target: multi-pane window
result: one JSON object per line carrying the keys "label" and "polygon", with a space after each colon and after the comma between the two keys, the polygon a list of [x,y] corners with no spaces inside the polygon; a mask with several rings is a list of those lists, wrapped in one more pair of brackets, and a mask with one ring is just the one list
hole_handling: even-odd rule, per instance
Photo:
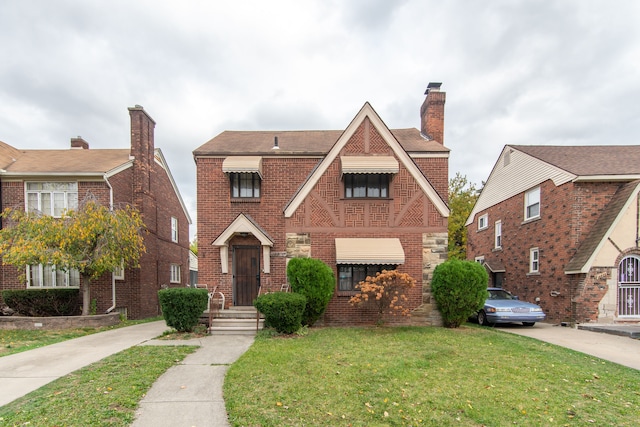
{"label": "multi-pane window", "polygon": [[27,287],[36,288],[74,287],[80,287],[80,276],[78,270],[73,270],[65,271],[56,269],[54,265],[32,265],[27,267]]}
{"label": "multi-pane window", "polygon": [[486,229],[488,226],[488,214],[484,214],[478,217],[478,230]]}
{"label": "multi-pane window", "polygon": [[125,277],[124,262],[122,262],[121,265],[115,268],[114,269],[112,273],[115,280],[124,280]]}
{"label": "multi-pane window", "polygon": [[530,190],[525,193],[525,220],[535,218],[540,216],[540,187],[537,187],[531,190]]}
{"label": "multi-pane window", "polygon": [[530,263],[529,272],[532,273],[538,273],[539,271],[539,249],[537,248],[531,248],[530,251]]}
{"label": "multi-pane window", "polygon": [[258,173],[230,173],[231,191],[231,198],[260,198],[260,177]]}
{"label": "multi-pane window", "polygon": [[65,210],[76,210],[78,206],[78,191],[76,182],[26,182],[26,207],[28,212],[39,212],[56,217],[60,217]]}
{"label": "multi-pane window", "polygon": [[170,267],[170,282],[173,283],[180,283],[181,281],[181,266],[177,264],[171,264]]}
{"label": "multi-pane window", "polygon": [[495,248],[501,248],[502,246],[502,231],[501,222],[500,220],[495,222],[494,234],[495,236]]}
{"label": "multi-pane window", "polygon": [[393,265],[378,265],[374,264],[362,265],[353,265],[343,264],[338,266],[339,282],[338,287],[339,291],[356,291],[356,285],[365,280],[367,276],[375,277],[376,273],[385,270],[393,270],[397,267]]}
{"label": "multi-pane window", "polygon": [[385,198],[389,197],[388,193],[389,185],[389,174],[344,174],[345,194],[345,198]]}
{"label": "multi-pane window", "polygon": [[172,242],[178,242],[178,219],[174,217],[171,217],[171,238]]}

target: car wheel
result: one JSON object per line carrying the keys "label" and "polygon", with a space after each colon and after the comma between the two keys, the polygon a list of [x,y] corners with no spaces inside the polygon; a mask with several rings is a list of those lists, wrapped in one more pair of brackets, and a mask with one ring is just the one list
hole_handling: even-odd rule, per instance
{"label": "car wheel", "polygon": [[482,309],[478,314],[477,318],[479,326],[489,326],[490,324],[487,319],[486,314]]}
{"label": "car wheel", "polygon": [[524,326],[531,327],[535,325],[535,322],[523,322],[523,324]]}

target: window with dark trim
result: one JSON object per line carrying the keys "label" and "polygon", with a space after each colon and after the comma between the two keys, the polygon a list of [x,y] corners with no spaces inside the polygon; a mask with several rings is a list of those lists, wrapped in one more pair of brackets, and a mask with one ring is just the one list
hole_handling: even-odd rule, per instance
{"label": "window with dark trim", "polygon": [[338,291],[357,291],[356,286],[368,276],[374,277],[377,272],[381,272],[384,270],[396,270],[396,265],[385,265],[369,264],[365,265],[359,264],[355,265],[345,264],[338,265],[338,276],[339,274],[338,287]]}
{"label": "window with dark trim", "polygon": [[389,178],[390,174],[344,174],[345,194],[345,198],[388,198]]}
{"label": "window with dark trim", "polygon": [[261,181],[258,173],[230,173],[231,195],[232,198],[260,198],[260,191]]}

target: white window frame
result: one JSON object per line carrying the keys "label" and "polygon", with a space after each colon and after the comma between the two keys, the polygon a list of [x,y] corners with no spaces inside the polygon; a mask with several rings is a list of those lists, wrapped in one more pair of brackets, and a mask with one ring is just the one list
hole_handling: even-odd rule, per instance
{"label": "white window frame", "polygon": [[530,248],[529,270],[529,273],[539,273],[540,263],[539,252],[539,248],[535,247],[536,248]]}
{"label": "white window frame", "polygon": [[25,182],[25,210],[28,212],[38,212],[60,218],[65,210],[76,210],[78,207],[78,187],[77,182],[69,181],[54,182],[44,181],[33,181],[29,182]]}
{"label": "white window frame", "polygon": [[486,213],[478,217],[478,231],[488,228],[488,213]]}
{"label": "white window frame", "polygon": [[171,241],[177,243],[178,241],[178,219],[175,217],[171,217]]}
{"label": "white window frame", "polygon": [[[541,217],[540,216],[541,206],[540,188],[539,186],[525,192],[524,209],[524,217],[525,221]],[[532,208],[537,205],[537,212],[531,213]]]}
{"label": "white window frame", "polygon": [[181,266],[178,264],[171,264],[170,267],[170,282],[173,283],[181,283]]}
{"label": "white window frame", "polygon": [[499,220],[495,222],[494,227],[494,245],[495,249],[499,249],[502,248],[502,233],[501,220]]}
{"label": "white window frame", "polygon": [[[80,279],[78,271],[73,269],[73,274],[77,279],[77,285],[71,285],[72,277],[70,271],[56,271],[55,266],[39,264],[37,265],[26,266],[27,288],[38,289],[69,288],[80,288]],[[48,275],[48,281],[51,285],[44,286],[44,280],[45,274]],[[32,269],[38,270],[35,276]],[[34,280],[39,283],[34,284]]]}
{"label": "white window frame", "polygon": [[485,257],[483,256],[478,256],[476,257],[475,257],[474,261],[483,265],[485,261]]}
{"label": "white window frame", "polygon": [[124,280],[125,278],[124,262],[121,262],[120,266],[119,266],[115,268],[114,269],[112,273],[115,280]]}

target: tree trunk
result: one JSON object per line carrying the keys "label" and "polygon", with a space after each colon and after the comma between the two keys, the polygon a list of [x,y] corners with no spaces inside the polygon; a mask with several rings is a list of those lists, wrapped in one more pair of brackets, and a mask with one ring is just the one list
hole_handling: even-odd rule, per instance
{"label": "tree trunk", "polygon": [[82,315],[84,316],[89,315],[90,305],[90,280],[88,276],[81,275],[80,280],[81,280],[82,298]]}

